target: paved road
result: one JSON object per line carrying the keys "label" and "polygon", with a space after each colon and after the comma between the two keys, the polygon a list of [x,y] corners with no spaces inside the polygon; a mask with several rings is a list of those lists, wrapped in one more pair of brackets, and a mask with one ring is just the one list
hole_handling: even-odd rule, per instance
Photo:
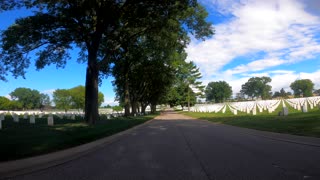
{"label": "paved road", "polygon": [[184,116],[176,114],[173,112],[166,112],[155,120],[140,127],[124,135],[117,141],[88,154],[67,163],[29,174],[16,177],[12,179],[31,179],[29,180],[57,179],[61,180],[66,179],[70,180],[89,179],[134,179],[141,180],[145,179],[152,180],[186,180],[190,179],[201,180],[211,180],[215,179],[220,180],[251,180],[255,180],[264,179],[268,180],[285,179],[293,180],[314,179],[320,179],[320,146],[315,146],[283,141],[260,135],[254,131],[229,126],[210,123],[206,121],[193,120]]}

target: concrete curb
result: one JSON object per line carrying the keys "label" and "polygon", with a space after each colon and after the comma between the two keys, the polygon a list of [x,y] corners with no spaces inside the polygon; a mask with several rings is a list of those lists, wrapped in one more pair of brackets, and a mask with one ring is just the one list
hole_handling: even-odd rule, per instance
{"label": "concrete curb", "polygon": [[76,159],[81,157],[102,147],[106,145],[111,144],[120,140],[120,138],[142,126],[144,126],[149,123],[155,119],[151,119],[151,120],[133,127],[124,131],[118,133],[95,141],[78,146],[64,150],[59,151],[43,155],[28,158],[17,160],[0,163],[0,179],[6,179],[25,174],[29,174],[33,172],[43,170],[51,167],[60,165]]}

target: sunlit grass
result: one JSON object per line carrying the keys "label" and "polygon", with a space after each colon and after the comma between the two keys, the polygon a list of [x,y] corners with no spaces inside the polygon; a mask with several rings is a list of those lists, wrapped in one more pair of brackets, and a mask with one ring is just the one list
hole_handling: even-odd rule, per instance
{"label": "sunlit grass", "polygon": [[289,110],[289,116],[278,116],[278,112],[283,108],[281,104],[274,112],[270,113],[267,112],[259,113],[257,109],[257,115],[248,114],[243,112],[238,111],[238,115],[233,115],[230,110],[227,109],[226,113],[211,113],[189,112],[182,112],[185,114],[192,117],[200,119],[204,119],[208,120],[212,122],[231,125],[236,126],[260,130],[291,134],[298,135],[307,136],[320,137],[320,110],[317,108],[311,109],[309,108],[307,113],[303,113],[290,107],[286,104]]}

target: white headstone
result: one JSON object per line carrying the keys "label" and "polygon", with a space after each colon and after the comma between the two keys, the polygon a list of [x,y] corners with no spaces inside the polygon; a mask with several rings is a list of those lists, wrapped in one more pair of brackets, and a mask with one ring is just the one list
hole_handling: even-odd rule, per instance
{"label": "white headstone", "polygon": [[35,115],[33,113],[30,117],[30,124],[35,124]]}
{"label": "white headstone", "polygon": [[5,116],[2,112],[2,114],[0,114],[0,121],[5,120]]}
{"label": "white headstone", "polygon": [[263,108],[260,108],[259,106],[259,112],[262,113],[263,112]]}
{"label": "white headstone", "polygon": [[19,122],[19,116],[17,114],[13,114],[13,118],[14,122]]}
{"label": "white headstone", "polygon": [[226,111],[226,107],[225,105],[222,111],[222,113],[225,113]]}
{"label": "white headstone", "polygon": [[289,112],[288,113],[288,108],[287,107],[283,107],[283,115],[286,116],[287,116]]}
{"label": "white headstone", "polygon": [[283,100],[282,102],[282,106],[285,107],[287,106],[285,104]]}
{"label": "white headstone", "polygon": [[28,113],[24,113],[23,119],[28,119]]}
{"label": "white headstone", "polygon": [[237,115],[237,110],[235,108],[233,111],[234,116],[235,115]]}
{"label": "white headstone", "polygon": [[307,105],[305,103],[302,108],[302,112],[308,112]]}
{"label": "white headstone", "polygon": [[71,117],[72,120],[75,120],[75,114],[72,114]]}
{"label": "white headstone", "polygon": [[54,124],[54,120],[52,115],[50,114],[48,117],[48,124],[49,126],[53,126]]}
{"label": "white headstone", "polygon": [[250,109],[248,107],[246,110],[247,114],[250,114]]}
{"label": "white headstone", "polygon": [[268,113],[272,113],[272,108],[268,107]]}
{"label": "white headstone", "polygon": [[42,118],[43,114],[41,113],[37,116],[40,118]]}
{"label": "white headstone", "polygon": [[301,106],[298,104],[297,106],[297,110],[301,110]]}
{"label": "white headstone", "polygon": [[313,105],[314,104],[310,103],[310,109],[313,109]]}
{"label": "white headstone", "polygon": [[256,115],[257,111],[256,113],[256,108],[253,108],[252,113],[254,115]]}

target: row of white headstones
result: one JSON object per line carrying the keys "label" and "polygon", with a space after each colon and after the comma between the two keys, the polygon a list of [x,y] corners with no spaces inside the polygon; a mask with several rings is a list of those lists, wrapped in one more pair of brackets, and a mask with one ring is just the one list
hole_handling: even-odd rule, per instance
{"label": "row of white headstones", "polygon": [[[84,118],[84,113],[82,112],[71,113],[51,112],[44,112],[30,111],[26,112],[22,111],[0,111],[0,129],[2,129],[2,123],[5,119],[7,114],[11,115],[13,119],[14,122],[19,123],[19,117],[22,116],[25,120],[29,119],[30,124],[35,124],[36,122],[36,117],[41,118],[43,118],[43,116],[47,115],[47,122],[48,126],[53,126],[54,124],[54,115],[61,119],[65,118],[68,119],[75,120],[76,118],[77,117]],[[123,112],[116,112],[110,113],[102,112],[104,113],[100,113],[100,115],[104,115],[108,119],[125,116]],[[138,113],[134,115],[136,116],[143,115],[142,113]],[[146,111],[146,114],[149,114],[150,111]]]}
{"label": "row of white headstones", "polygon": [[4,121],[6,117],[7,114],[11,115],[13,119],[14,122],[19,123],[20,117],[22,115],[23,115],[23,119],[29,119],[30,124],[35,124],[36,122],[36,117],[41,118],[43,118],[43,116],[48,115],[47,118],[47,122],[49,126],[53,126],[54,124],[54,115],[55,115],[61,119],[65,118],[63,117],[73,120],[75,120],[77,115],[78,116],[83,117],[83,113],[58,113],[36,112],[32,112],[14,111],[9,111],[5,112],[4,111],[0,112],[0,129],[2,129],[2,121]]}
{"label": "row of white headstones", "polygon": [[227,108],[228,107],[234,115],[237,115],[238,111],[245,112],[248,114],[251,114],[256,115],[258,110],[261,114],[263,111],[267,111],[270,113],[274,112],[278,107],[281,103],[283,108],[279,115],[283,115],[285,116],[289,114],[288,109],[285,104],[287,104],[297,110],[301,110],[303,112],[308,112],[308,105],[312,110],[315,106],[316,107],[320,108],[320,96],[314,96],[316,97],[300,98],[289,99],[269,100],[262,100],[256,101],[238,102],[227,103],[209,104],[198,104],[193,107],[190,108],[190,111],[197,112],[208,112],[206,113],[216,112],[214,113],[220,112],[225,113]]}

